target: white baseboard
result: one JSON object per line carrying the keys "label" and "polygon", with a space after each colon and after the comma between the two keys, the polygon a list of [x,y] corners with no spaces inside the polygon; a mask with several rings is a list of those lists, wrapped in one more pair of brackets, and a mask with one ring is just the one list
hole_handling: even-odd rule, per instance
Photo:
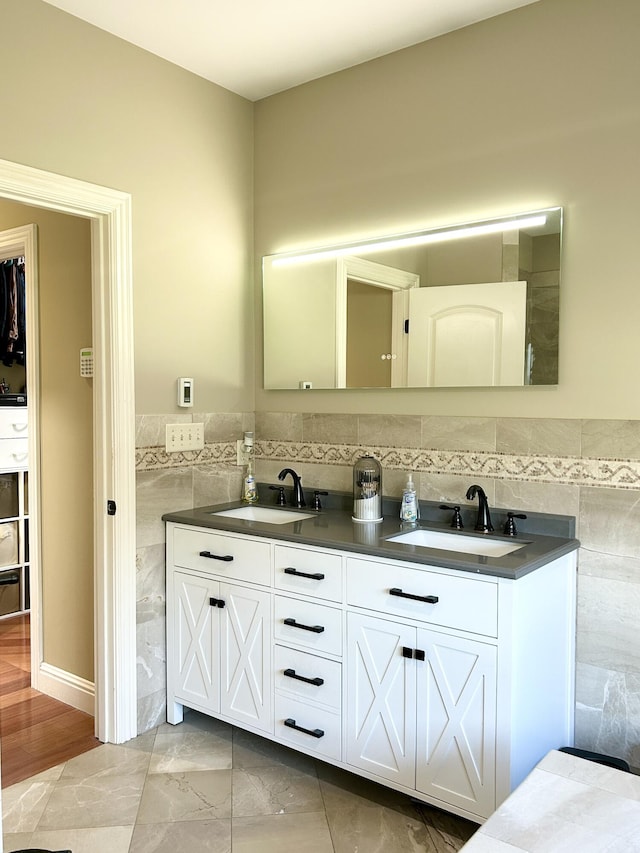
{"label": "white baseboard", "polygon": [[37,687],[34,683],[35,689],[74,708],[95,716],[95,687],[93,683],[44,662],[40,664],[37,681]]}

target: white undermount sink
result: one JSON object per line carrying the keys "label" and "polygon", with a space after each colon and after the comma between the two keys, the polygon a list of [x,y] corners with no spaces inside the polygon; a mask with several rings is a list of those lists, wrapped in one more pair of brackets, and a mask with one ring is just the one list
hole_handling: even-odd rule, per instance
{"label": "white undermount sink", "polygon": [[520,549],[528,543],[524,542],[515,543],[483,537],[436,531],[419,528],[394,536],[388,537],[387,541],[403,544],[426,547],[480,556],[501,557]]}
{"label": "white undermount sink", "polygon": [[275,508],[255,506],[250,505],[213,513],[211,515],[272,524],[286,524],[314,517],[314,514]]}

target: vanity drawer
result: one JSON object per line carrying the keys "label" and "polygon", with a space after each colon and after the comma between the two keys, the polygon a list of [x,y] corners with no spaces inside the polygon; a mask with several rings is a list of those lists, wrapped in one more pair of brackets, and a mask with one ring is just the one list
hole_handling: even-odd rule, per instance
{"label": "vanity drawer", "polygon": [[276,545],[274,549],[274,583],[278,589],[338,602],[342,600],[342,559],[339,555],[281,545]]}
{"label": "vanity drawer", "polygon": [[277,692],[290,694],[301,701],[313,704],[324,704],[339,713],[341,706],[341,664],[306,652],[277,645],[275,649],[275,688]]}
{"label": "vanity drawer", "polygon": [[337,760],[341,760],[341,715],[334,712],[298,701],[292,698],[278,694],[275,699],[275,734],[277,738],[294,746]]}
{"label": "vanity drawer", "polygon": [[26,407],[16,409],[12,408],[4,409],[0,408],[0,439],[26,438],[28,433],[28,411]]}
{"label": "vanity drawer", "polygon": [[26,438],[6,438],[0,440],[0,468],[14,470],[28,467],[28,439]]}
{"label": "vanity drawer", "polygon": [[286,644],[292,643],[318,651],[340,656],[342,651],[342,611],[323,605],[277,595],[274,604],[274,626],[275,639]]}
{"label": "vanity drawer", "polygon": [[226,577],[270,586],[271,577],[270,564],[270,546],[268,542],[258,542],[244,537],[190,528],[175,527],[173,535],[173,560],[176,565]]}
{"label": "vanity drawer", "polygon": [[[382,612],[407,617],[443,627],[448,627],[493,637],[497,636],[498,587],[496,582],[475,577],[456,577],[425,569],[414,569],[402,565],[379,563],[349,558],[347,562],[347,599],[349,604]],[[399,590],[406,596],[434,597],[437,601],[432,603],[391,594],[390,589]]]}

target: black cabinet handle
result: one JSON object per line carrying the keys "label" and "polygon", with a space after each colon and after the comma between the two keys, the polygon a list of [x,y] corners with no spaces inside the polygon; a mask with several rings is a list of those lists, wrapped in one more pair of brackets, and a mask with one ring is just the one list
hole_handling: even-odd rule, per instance
{"label": "black cabinet handle", "polygon": [[299,623],[293,618],[284,618],[284,624],[286,625],[315,633],[323,633],[325,629],[323,626],[316,625],[314,626],[310,626]]}
{"label": "black cabinet handle", "polygon": [[213,554],[209,551],[199,551],[199,556],[211,559],[222,561],[229,562],[233,561],[233,556],[229,555],[217,555]]}
{"label": "black cabinet handle", "polygon": [[402,656],[409,659],[414,658],[420,661],[425,661],[425,651],[418,649],[413,649],[409,647],[402,647]]}
{"label": "black cabinet handle", "polygon": [[325,575],[321,573],[308,573],[302,572],[291,567],[283,569],[285,574],[308,578],[320,581],[324,579]]}
{"label": "black cabinet handle", "polygon": [[225,601],[221,599],[217,599],[213,597],[210,597],[209,602],[212,607],[224,608],[225,606]]}
{"label": "black cabinet handle", "polygon": [[426,596],[422,596],[403,592],[400,588],[392,588],[388,591],[390,595],[425,602],[425,603],[436,604],[439,600],[438,596],[430,595]]}
{"label": "black cabinet handle", "polygon": [[298,680],[318,687],[324,685],[324,679],[320,678],[321,677],[310,678],[302,676],[296,673],[294,669],[288,668],[283,671],[284,676]]}
{"label": "black cabinet handle", "polygon": [[311,730],[297,725],[295,720],[291,718],[284,719],[284,725],[288,727],[304,733],[316,738],[320,738],[324,736],[324,731],[320,729],[315,729]]}

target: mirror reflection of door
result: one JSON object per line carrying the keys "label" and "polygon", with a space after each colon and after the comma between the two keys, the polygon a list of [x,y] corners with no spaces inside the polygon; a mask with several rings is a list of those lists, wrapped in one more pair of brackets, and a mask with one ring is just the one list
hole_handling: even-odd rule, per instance
{"label": "mirror reflection of door", "polygon": [[346,364],[346,387],[391,387],[392,349],[392,329],[393,291],[348,278],[347,283],[347,341]]}
{"label": "mirror reflection of door", "polygon": [[444,387],[469,386],[524,385],[524,372],[527,282],[521,281],[415,288],[410,293],[408,364],[408,385],[413,386]]}
{"label": "mirror reflection of door", "polygon": [[336,274],[336,387],[406,387],[407,352],[404,326],[408,311],[408,291],[419,286],[420,279],[417,274],[361,258],[348,256],[337,259]]}

